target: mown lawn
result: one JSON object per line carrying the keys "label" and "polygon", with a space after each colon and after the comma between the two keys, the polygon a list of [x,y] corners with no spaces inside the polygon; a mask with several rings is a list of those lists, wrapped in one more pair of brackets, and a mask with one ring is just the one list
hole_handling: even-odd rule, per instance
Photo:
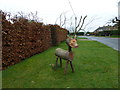
{"label": "mown lawn", "polygon": [[62,68],[58,68],[55,72],[51,67],[50,64],[54,64],[56,58],[54,54],[55,49],[59,47],[62,48],[67,49],[67,44],[66,46],[65,42],[61,43],[59,46],[53,47],[44,52],[31,57],[25,60],[20,63],[10,67],[2,72],[2,76],[3,82],[2,81],[3,87],[4,88],[117,88],[118,86],[118,52],[107,46],[95,41],[79,41],[78,40],[79,48],[72,49],[74,50],[75,56],[73,63],[75,69],[75,73],[72,73],[71,70],[70,65],[68,68],[67,73],[65,76],[64,73],[65,61],[63,61],[63,66]]}
{"label": "mown lawn", "polygon": [[88,39],[85,37],[77,37],[77,39]]}

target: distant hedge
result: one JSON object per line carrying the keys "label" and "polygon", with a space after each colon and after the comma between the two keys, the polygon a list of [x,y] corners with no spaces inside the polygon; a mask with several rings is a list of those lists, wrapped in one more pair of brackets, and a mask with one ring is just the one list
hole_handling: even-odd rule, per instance
{"label": "distant hedge", "polygon": [[110,30],[106,31],[103,31],[96,33],[96,36],[109,36],[116,35],[120,35],[120,30]]}
{"label": "distant hedge", "polygon": [[59,27],[61,26],[55,25],[49,25],[51,32],[52,44],[53,46],[57,45],[61,42],[65,40],[67,37],[65,36],[69,33],[68,32],[66,29]]}
{"label": "distant hedge", "polygon": [[[84,35],[84,32],[79,32],[75,35]],[[70,35],[74,35],[74,33],[70,33]]]}
{"label": "distant hedge", "polygon": [[0,13],[2,16],[2,48],[2,65],[3,69],[4,69],[9,66],[13,65],[19,62],[24,59],[34,55],[42,52],[46,50],[52,46],[57,45],[61,42],[65,40],[67,37],[67,32],[69,32],[65,29],[60,27],[61,26],[55,25],[45,25],[42,23],[37,22],[33,21],[29,21],[28,19],[22,18],[16,19],[18,18],[13,18],[10,20],[14,20],[14,23],[12,23],[8,20],[6,18],[7,14],[1,11]]}

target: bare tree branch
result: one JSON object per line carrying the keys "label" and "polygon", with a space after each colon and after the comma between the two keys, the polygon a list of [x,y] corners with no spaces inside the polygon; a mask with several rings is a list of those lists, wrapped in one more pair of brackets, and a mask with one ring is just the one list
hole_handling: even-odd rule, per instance
{"label": "bare tree branch", "polygon": [[17,13],[19,14],[22,18],[24,17],[24,13],[22,11]]}
{"label": "bare tree branch", "polygon": [[78,25],[77,24],[76,29],[79,27],[82,19],[82,17],[81,15]]}
{"label": "bare tree branch", "polygon": [[77,22],[77,17],[75,17],[75,33],[74,33],[76,36],[77,28],[76,30]]}
{"label": "bare tree branch", "polygon": [[61,21],[62,14],[61,12],[59,19],[60,17],[60,27],[62,22]]}
{"label": "bare tree branch", "polygon": [[87,14],[83,19],[82,23],[78,31],[76,32],[79,32],[82,28],[84,24],[85,18],[86,20]]}
{"label": "bare tree branch", "polygon": [[82,18],[82,17],[81,15],[79,22],[77,26],[75,26],[75,35],[77,32],[77,30],[80,25]]}
{"label": "bare tree branch", "polygon": [[66,22],[67,18],[66,20],[66,17],[64,13],[64,21],[62,25],[60,26],[64,26]]}
{"label": "bare tree branch", "polygon": [[71,24],[70,22],[70,27],[73,33],[74,31],[75,33],[75,30],[72,25],[73,25],[73,20],[72,22],[73,16],[71,16],[70,20]]}
{"label": "bare tree branch", "polygon": [[68,12],[66,11],[67,12],[62,12],[58,18],[56,19],[55,23],[56,25],[58,20],[59,20],[59,24],[62,28],[66,23],[67,19],[65,14]]}
{"label": "bare tree branch", "polygon": [[84,29],[91,23],[96,19],[94,18],[88,22],[84,27]]}

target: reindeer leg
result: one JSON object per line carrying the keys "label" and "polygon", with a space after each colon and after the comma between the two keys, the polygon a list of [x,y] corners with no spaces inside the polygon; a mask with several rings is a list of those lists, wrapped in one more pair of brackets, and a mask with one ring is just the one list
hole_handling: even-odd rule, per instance
{"label": "reindeer leg", "polygon": [[58,56],[56,59],[56,69],[58,65]]}
{"label": "reindeer leg", "polygon": [[64,70],[64,74],[66,74],[66,72],[69,62],[69,60],[66,61],[66,66]]}
{"label": "reindeer leg", "polygon": [[74,72],[74,68],[72,62],[73,61],[70,61],[70,65],[72,70],[72,72]]}
{"label": "reindeer leg", "polygon": [[60,65],[62,68],[62,58],[60,58]]}

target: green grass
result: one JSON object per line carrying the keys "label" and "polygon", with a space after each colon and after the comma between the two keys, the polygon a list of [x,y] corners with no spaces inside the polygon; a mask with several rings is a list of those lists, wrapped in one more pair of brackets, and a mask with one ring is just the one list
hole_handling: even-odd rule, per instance
{"label": "green grass", "polygon": [[71,71],[70,64],[67,70],[67,74],[65,75],[64,76],[65,59],[63,62],[63,67],[61,68],[59,68],[55,71],[53,70],[49,64],[54,64],[56,58],[54,54],[55,49],[59,47],[60,48],[67,49],[65,42],[61,43],[59,46],[53,47],[44,52],[31,57],[21,62],[20,63],[10,67],[2,72],[3,82],[2,81],[3,87],[4,88],[117,88],[118,86],[118,52],[109,47],[102,44],[96,41],[78,41],[79,47],[74,49],[73,50],[75,54],[75,57],[73,63],[75,69],[75,73],[72,73]]}
{"label": "green grass", "polygon": [[120,35],[112,35],[114,36],[109,36],[112,38],[120,38]]}
{"label": "green grass", "polygon": [[82,37],[77,37],[77,39],[86,39],[88,38]]}
{"label": "green grass", "polygon": [[[78,35],[79,36],[81,36],[76,38],[78,39],[86,39],[88,38]],[[71,35],[69,36],[73,38],[75,36]]]}

